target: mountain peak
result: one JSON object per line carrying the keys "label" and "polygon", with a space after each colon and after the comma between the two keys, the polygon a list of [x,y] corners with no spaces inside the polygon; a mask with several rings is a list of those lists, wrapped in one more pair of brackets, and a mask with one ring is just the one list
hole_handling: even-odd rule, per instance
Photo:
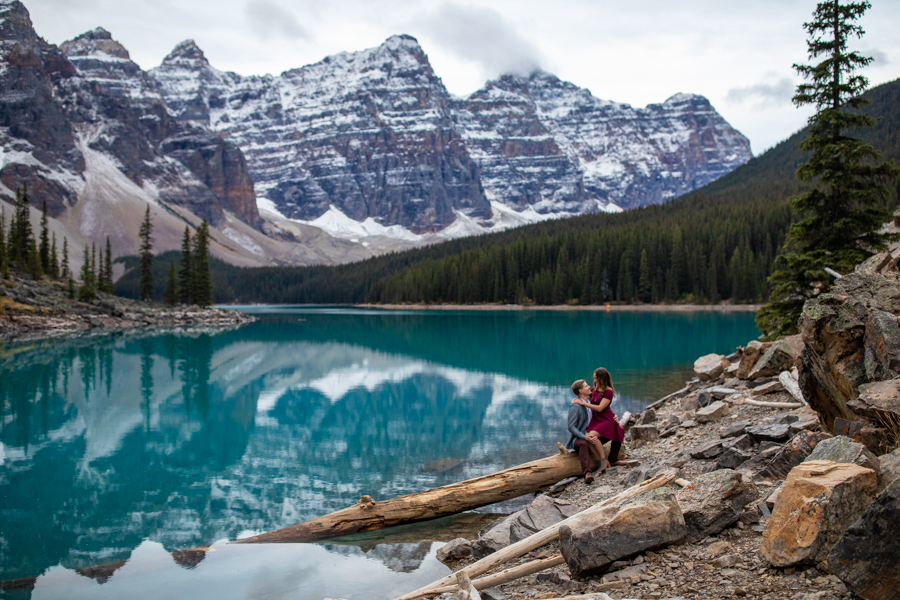
{"label": "mountain peak", "polygon": [[113,39],[110,32],[101,27],[98,27],[63,43],[60,48],[69,58],[82,57],[99,54],[104,54],[119,59],[130,60],[130,56],[127,50],[117,41]]}
{"label": "mountain peak", "polygon": [[163,61],[162,65],[182,64],[189,63],[195,66],[209,66],[209,63],[202,51],[193,39],[187,39],[178,44]]}

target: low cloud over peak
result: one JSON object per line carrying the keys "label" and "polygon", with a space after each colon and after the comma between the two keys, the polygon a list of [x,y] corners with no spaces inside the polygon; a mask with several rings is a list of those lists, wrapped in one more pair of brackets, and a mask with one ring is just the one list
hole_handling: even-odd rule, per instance
{"label": "low cloud over peak", "polygon": [[520,35],[512,25],[498,12],[493,9],[445,2],[431,13],[417,20],[417,25],[436,43],[462,60],[478,64],[488,78],[508,73],[527,75],[541,67],[542,58],[537,46]]}
{"label": "low cloud over peak", "polygon": [[263,40],[273,36],[294,40],[308,40],[312,37],[301,25],[294,14],[290,11],[268,0],[249,0],[245,6],[244,11],[251,27],[255,34]]}

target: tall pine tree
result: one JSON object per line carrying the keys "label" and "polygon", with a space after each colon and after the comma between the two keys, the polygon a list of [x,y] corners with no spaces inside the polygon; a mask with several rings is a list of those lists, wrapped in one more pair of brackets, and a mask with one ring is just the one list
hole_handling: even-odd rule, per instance
{"label": "tall pine tree", "polygon": [[189,228],[186,225],[181,248],[181,258],[178,275],[178,288],[181,302],[185,304],[190,304],[193,300],[192,288],[194,280],[192,245]]}
{"label": "tall pine tree", "polygon": [[0,277],[5,278],[9,278],[8,261],[8,256],[6,240],[5,217],[5,213],[0,208]]}
{"label": "tall pine tree", "polygon": [[797,106],[815,105],[816,112],[809,120],[809,136],[799,144],[800,150],[812,153],[809,160],[798,168],[797,178],[814,185],[810,190],[792,197],[791,202],[800,219],[790,228],[777,269],[769,279],[772,289],[768,304],[757,313],[757,324],[765,335],[772,337],[795,332],[803,304],[808,298],[829,288],[833,280],[825,271],[825,266],[846,273],[875,251],[883,250],[892,237],[878,230],[890,217],[884,201],[886,193],[882,182],[898,172],[893,165],[880,161],[880,154],[868,144],[849,134],[874,125],[875,119],[857,111],[869,101],[860,96],[868,86],[868,80],[855,72],[873,60],[847,48],[851,37],[861,38],[865,31],[855,23],[871,5],[866,1],[843,4],[838,0],[828,0],[818,4],[811,22],[803,24],[808,36],[808,56],[812,59],[824,58],[815,65],[793,65],[808,82],[799,85],[793,100]]}
{"label": "tall pine tree", "polygon": [[209,227],[205,218],[197,231],[193,252],[194,282],[194,303],[200,306],[210,306],[213,302],[213,291],[209,259]]}
{"label": "tall pine tree", "polygon": [[178,302],[179,296],[177,288],[177,276],[174,264],[174,262],[170,261],[168,274],[163,294],[163,300],[168,306],[173,306]]}
{"label": "tall pine tree", "polygon": [[139,251],[140,267],[140,300],[152,300],[154,291],[153,270],[152,272],[153,260],[153,239],[151,236],[153,228],[150,215],[149,204],[146,209],[145,216],[140,229],[139,235],[141,242]]}
{"label": "tall pine tree", "polygon": [[48,223],[47,208],[46,199],[42,204],[42,211],[40,237],[39,246],[38,246],[40,257],[41,266],[44,273],[51,273],[50,256],[50,249]]}

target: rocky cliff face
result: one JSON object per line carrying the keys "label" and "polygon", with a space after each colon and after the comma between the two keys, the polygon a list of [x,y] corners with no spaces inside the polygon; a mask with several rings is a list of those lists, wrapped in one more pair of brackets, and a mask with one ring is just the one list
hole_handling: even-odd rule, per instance
{"label": "rocky cliff face", "polygon": [[416,233],[444,228],[457,218],[457,212],[476,217],[489,217],[491,212],[480,185],[479,172],[451,118],[451,99],[415,40],[407,36],[394,36],[375,49],[329,57],[319,63],[286,72],[277,77],[243,77],[214,70],[193,42],[181,43],[152,74],[164,92],[174,118],[204,124],[240,146],[248,159],[258,193],[272,201],[281,213],[293,219],[312,220],[324,215],[332,206],[355,221],[371,219],[382,225],[400,225]]}
{"label": "rocky cliff face", "polygon": [[457,104],[456,116],[467,143],[482,170],[485,188],[491,196],[522,210],[530,206],[539,213],[579,213],[658,204],[706,184],[738,167],[751,157],[748,140],[720,117],[704,97],[679,93],[663,103],[642,109],[594,98],[590,92],[546,73],[538,72],[528,77],[504,76]]}
{"label": "rocky cliff face", "polygon": [[748,140],[728,125],[702,97],[683,94],[643,109],[596,99],[587,91],[541,71],[528,77],[504,76],[466,99],[452,100],[414,38],[396,35],[377,48],[329,57],[319,63],[283,73],[277,77],[243,77],[213,69],[193,42],[182,42],[152,75],[159,83],[173,118],[204,125],[236,142],[247,156],[258,194],[271,200],[282,214],[300,220],[316,220],[333,207],[357,222],[371,218],[384,226],[401,225],[415,232],[443,229],[461,215],[477,219],[486,229],[495,225],[488,201],[527,215],[527,220],[641,206],[665,201],[704,185],[750,159]]}

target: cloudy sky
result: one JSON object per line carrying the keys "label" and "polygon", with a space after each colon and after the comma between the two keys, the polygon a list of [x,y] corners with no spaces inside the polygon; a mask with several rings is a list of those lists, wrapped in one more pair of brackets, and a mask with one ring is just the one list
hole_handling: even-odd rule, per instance
{"label": "cloudy sky", "polygon": [[[462,96],[477,90],[489,79],[506,72],[541,68],[589,90],[597,97],[641,106],[662,101],[679,91],[704,95],[731,124],[748,136],[756,155],[803,127],[810,111],[794,108],[790,101],[797,79],[791,64],[807,61],[803,24],[815,10],[815,0],[632,0],[481,0],[23,0],[40,35],[56,45],[94,27],[103,26],[130,51],[132,58],[144,69],[155,67],[178,42],[192,37],[215,68],[247,75],[279,72],[318,61],[331,54],[376,46],[392,34],[407,33],[417,38],[450,92]],[[875,0],[861,23],[867,34],[853,46],[876,59],[864,72],[874,86],[900,77],[900,1]]]}

